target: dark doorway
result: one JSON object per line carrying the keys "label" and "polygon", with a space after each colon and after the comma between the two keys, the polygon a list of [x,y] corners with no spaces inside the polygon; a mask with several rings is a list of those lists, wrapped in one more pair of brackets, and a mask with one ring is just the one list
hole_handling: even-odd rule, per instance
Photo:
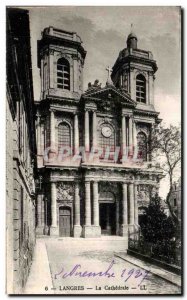
{"label": "dark doorway", "polygon": [[70,237],[71,231],[71,212],[70,208],[66,207],[60,207],[59,210],[59,236],[64,237]]}
{"label": "dark doorway", "polygon": [[115,203],[100,203],[99,208],[100,218],[101,234],[104,235],[116,235],[116,207]]}

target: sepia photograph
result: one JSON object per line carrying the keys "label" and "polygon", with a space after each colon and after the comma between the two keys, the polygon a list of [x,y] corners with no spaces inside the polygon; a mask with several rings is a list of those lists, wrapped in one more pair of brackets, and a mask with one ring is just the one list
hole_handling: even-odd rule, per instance
{"label": "sepia photograph", "polygon": [[182,9],[178,6],[6,6],[6,13],[6,282],[6,295],[116,295],[183,295],[182,279],[183,273],[183,217],[181,155],[181,108],[182,104],[181,77]]}

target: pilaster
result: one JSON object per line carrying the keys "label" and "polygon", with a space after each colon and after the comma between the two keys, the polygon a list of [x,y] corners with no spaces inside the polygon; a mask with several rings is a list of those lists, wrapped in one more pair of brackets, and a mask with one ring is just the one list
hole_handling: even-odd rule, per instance
{"label": "pilaster", "polygon": [[52,182],[51,185],[51,220],[50,235],[59,235],[59,231],[57,225],[57,212],[56,195],[56,183]]}
{"label": "pilaster", "polygon": [[77,112],[74,116],[74,154],[76,154],[79,148],[79,125]]}
{"label": "pilaster", "polygon": [[77,181],[75,184],[75,193],[74,197],[75,201],[75,222],[73,232],[74,230],[74,237],[79,237],[81,236],[82,228],[80,225],[80,202],[79,189],[79,185]]}
{"label": "pilaster", "polygon": [[85,124],[84,133],[85,147],[85,151],[88,152],[90,151],[90,144],[89,129],[89,112],[86,108],[85,113],[85,122],[84,126]]}

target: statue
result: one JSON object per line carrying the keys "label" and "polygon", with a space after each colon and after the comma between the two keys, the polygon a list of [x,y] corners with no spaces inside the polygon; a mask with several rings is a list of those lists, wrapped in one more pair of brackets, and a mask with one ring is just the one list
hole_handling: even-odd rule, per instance
{"label": "statue", "polygon": [[89,92],[90,90],[94,90],[100,88],[101,88],[101,82],[99,85],[99,81],[97,78],[94,82],[94,83],[93,85],[90,81],[88,84],[88,88]]}

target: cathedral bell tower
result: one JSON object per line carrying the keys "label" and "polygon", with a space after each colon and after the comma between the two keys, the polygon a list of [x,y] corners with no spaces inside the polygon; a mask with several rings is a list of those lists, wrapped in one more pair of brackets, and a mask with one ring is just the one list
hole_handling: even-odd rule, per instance
{"label": "cathedral bell tower", "polygon": [[58,97],[79,99],[83,91],[83,69],[86,52],[82,46],[82,42],[80,37],[76,33],[72,32],[68,32],[63,30],[57,29],[50,26],[50,27],[44,29],[42,35],[42,39],[38,41],[38,67],[40,68],[41,82],[41,100],[45,99],[48,97]]}
{"label": "cathedral bell tower", "polygon": [[128,36],[126,43],[127,43],[127,47],[120,52],[118,57],[113,67],[111,77],[115,86],[122,89],[126,93],[130,95],[132,99],[137,102],[138,107],[146,109],[154,109],[154,75],[157,70],[157,66],[156,62],[153,58],[152,52],[138,49],[138,38],[132,31]]}

